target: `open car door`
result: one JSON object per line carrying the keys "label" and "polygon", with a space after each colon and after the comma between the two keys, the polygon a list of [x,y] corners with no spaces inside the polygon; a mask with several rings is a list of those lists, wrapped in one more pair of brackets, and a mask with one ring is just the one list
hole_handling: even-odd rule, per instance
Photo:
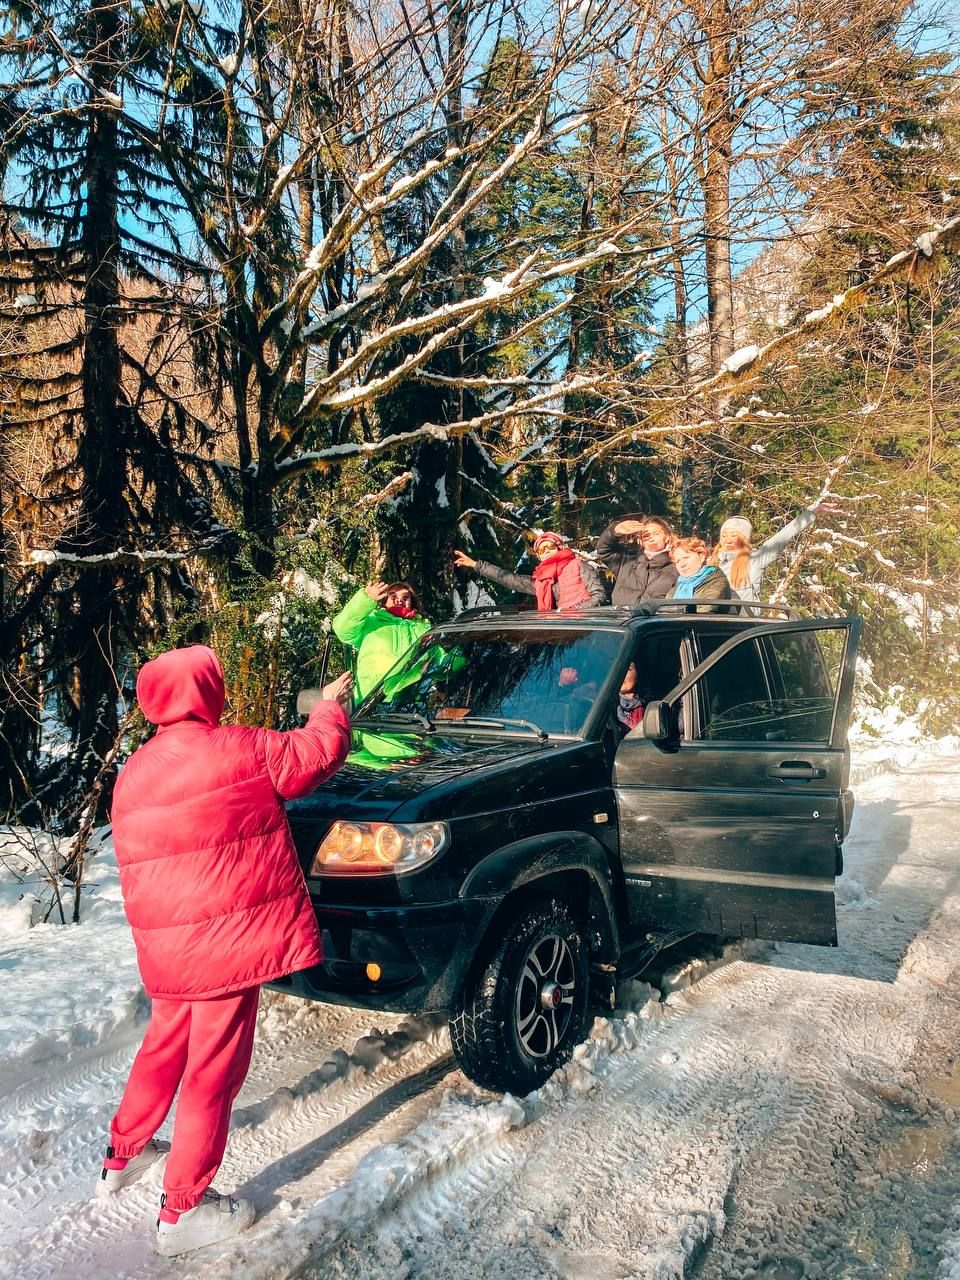
{"label": "open car door", "polygon": [[857,617],[761,624],[719,642],[715,630],[690,652],[714,648],[664,699],[647,705],[643,723],[619,743],[613,777],[620,811],[621,852],[632,923],[658,931],[679,929],[830,945],[837,945],[834,886],[853,802],[848,790],[849,757],[846,743],[861,622]]}

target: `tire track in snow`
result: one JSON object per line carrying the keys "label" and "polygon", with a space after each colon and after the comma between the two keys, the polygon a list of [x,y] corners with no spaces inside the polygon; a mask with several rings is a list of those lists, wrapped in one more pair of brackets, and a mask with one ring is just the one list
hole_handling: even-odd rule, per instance
{"label": "tire track in snow", "polygon": [[[882,1109],[860,1078],[885,1078],[922,1027],[921,1013],[885,1042],[886,1063],[873,1056],[883,1034],[872,1024],[849,1040],[844,1035],[873,1000],[868,1023],[890,1023],[891,1006],[879,984],[741,963],[713,974],[669,1004],[635,1049],[591,1064],[597,1089],[577,1076],[577,1063],[557,1076],[558,1102],[533,1100],[527,1127],[500,1136],[495,1146],[469,1153],[469,1163],[425,1175],[409,1196],[390,1205],[388,1215],[363,1224],[295,1272],[298,1278],[384,1276],[409,1269],[437,1280],[471,1280],[494,1273],[505,1277],[708,1276],[715,1280],[750,1274],[795,1248],[792,1274],[821,1274],[797,1259],[823,1259],[841,1242],[842,1228],[820,1229],[825,1212],[835,1224],[841,1219],[847,1179],[869,1161],[871,1136]],[[625,1033],[615,1020],[608,1024],[615,1036]],[[735,1207],[745,1197],[747,1213]]]}
{"label": "tire track in snow", "polygon": [[[40,1138],[27,1139],[22,1150],[23,1175],[14,1197],[4,1197],[17,1228],[5,1231],[6,1247],[0,1251],[0,1275],[17,1273],[19,1280],[49,1280],[61,1274],[79,1277],[122,1276],[128,1258],[131,1276],[164,1275],[164,1264],[149,1252],[152,1219],[155,1215],[160,1186],[134,1187],[116,1201],[68,1204],[50,1221],[50,1199],[64,1192],[75,1197],[78,1186],[92,1189],[102,1153],[104,1136],[134,1051],[133,1045],[116,1065],[116,1087],[98,1114],[70,1127],[64,1139],[53,1141],[40,1130]],[[449,1044],[438,1019],[403,1021],[395,1032],[361,1036],[349,1052],[337,1044],[321,1067],[234,1112],[238,1126],[231,1133],[219,1185],[248,1179],[285,1153],[333,1129],[362,1104],[387,1091],[419,1067],[430,1065],[449,1071]],[[350,1018],[335,1018],[336,1029],[369,1025],[369,1013],[349,1009]],[[267,1053],[274,1074],[278,1047],[274,1042]],[[254,1076],[249,1091],[256,1099],[263,1092]],[[412,1108],[410,1123],[415,1124],[422,1113]],[[114,1248],[121,1261],[114,1267]]]}
{"label": "tire track in snow", "polygon": [[[590,1041],[577,1050],[577,1060],[525,1102],[526,1126],[493,1137],[488,1144],[460,1149],[470,1160],[451,1160],[435,1169],[428,1161],[419,1178],[407,1177],[413,1193],[391,1205],[389,1218],[363,1223],[330,1253],[318,1253],[294,1274],[300,1277],[382,1275],[410,1263],[430,1277],[480,1277],[492,1273],[514,1276],[570,1275],[571,1258],[559,1258],[556,1270],[550,1256],[563,1253],[548,1229],[575,1218],[585,1189],[598,1183],[609,1189],[610,1208],[619,1231],[625,1197],[639,1201],[650,1191],[650,1170],[660,1171],[660,1184],[647,1207],[662,1234],[672,1228],[665,1205],[682,1193],[685,1206],[676,1227],[675,1247],[682,1256],[722,1221],[722,1202],[729,1180],[729,1167],[715,1161],[713,1190],[704,1190],[705,1163],[695,1161],[704,1135],[695,1128],[688,1139],[680,1139],[692,1091],[679,1091],[675,1101],[659,1096],[659,1134],[651,1135],[640,1101],[656,1080],[671,1072],[676,1053],[663,1047],[674,1042],[683,1020],[682,1010],[653,1005],[641,1016],[597,1020]],[[589,1276],[628,1274],[605,1247],[587,1252]],[[663,1137],[670,1134],[675,1156],[665,1161]],[[453,1250],[445,1235],[449,1229],[457,1244]]]}
{"label": "tire track in snow", "polygon": [[[327,1199],[305,1213],[283,1207],[282,1227],[265,1220],[254,1228],[255,1263],[248,1257],[243,1268],[245,1277],[287,1277],[293,1267],[303,1267],[295,1274],[325,1274],[333,1259],[328,1255],[342,1234],[365,1236],[376,1226],[379,1236],[390,1235],[399,1221],[398,1234],[407,1237],[461,1214],[470,1201],[487,1197],[512,1176],[517,1157],[511,1147],[517,1136],[509,1131],[543,1112],[545,1121],[566,1122],[564,1112],[575,1105],[579,1092],[593,1087],[593,1080],[582,1082],[583,1066],[568,1068],[574,1079],[550,1085],[526,1102],[526,1110],[509,1097],[502,1102],[468,1084],[452,1092],[414,1129],[408,1116],[404,1117],[405,1136],[394,1149],[381,1147],[360,1164],[353,1178],[332,1190]],[[600,1060],[630,1050],[670,1013],[648,1000],[645,1009],[610,1023],[601,1020],[594,1044],[577,1049],[581,1063],[592,1055]],[[190,1274],[209,1280],[231,1275],[239,1260],[226,1255]],[[311,1188],[304,1204],[331,1189],[331,1178],[322,1174],[297,1186]],[[727,961],[715,959],[695,967],[694,977]],[[382,1143],[392,1141],[388,1131],[380,1129],[375,1136]],[[341,1174],[341,1169],[326,1169],[326,1174]],[[658,1069],[655,1061],[647,1069]]]}
{"label": "tire track in snow", "polygon": [[[78,1050],[60,1069],[23,1083],[0,1102],[0,1131],[12,1135],[0,1166],[0,1187],[4,1194],[4,1213],[16,1226],[3,1234],[23,1237],[43,1226],[49,1216],[51,1197],[75,1193],[76,1182],[93,1187],[110,1124],[146,1023],[142,1021],[108,1037],[96,1050]],[[329,1073],[332,1079],[350,1066],[351,1052],[342,1047],[344,1037],[361,1036],[369,1030],[370,1014],[350,1007],[307,1005],[297,1009],[292,1001],[265,998],[251,1069],[239,1102],[279,1098],[326,1058],[338,1066]],[[171,1121],[160,1132],[169,1138]],[[400,1023],[400,1016],[379,1020]]]}
{"label": "tire track in snow", "polygon": [[283,1185],[283,1161],[307,1143],[314,1142],[355,1114],[357,1110],[421,1069],[443,1066],[444,1074],[452,1068],[445,1019],[426,1018],[406,1020],[394,1031],[380,1037],[363,1036],[350,1055],[333,1053],[324,1064],[290,1089],[280,1089],[261,1104],[236,1109],[231,1139],[223,1164],[223,1181],[243,1189],[248,1184],[266,1187],[264,1169],[276,1163],[282,1167],[269,1188],[275,1192]]}

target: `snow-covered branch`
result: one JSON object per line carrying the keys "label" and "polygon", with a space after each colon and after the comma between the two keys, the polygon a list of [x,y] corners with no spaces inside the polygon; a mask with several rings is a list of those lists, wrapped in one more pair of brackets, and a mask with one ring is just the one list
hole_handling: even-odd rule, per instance
{"label": "snow-covered branch", "polygon": [[[837,295],[825,306],[808,312],[800,322],[779,334],[762,346],[752,344],[733,352],[720,371],[695,381],[680,393],[651,398],[652,405],[647,414],[648,420],[674,414],[692,402],[729,395],[743,390],[754,382],[765,366],[823,330],[829,324],[867,301],[876,288],[894,278],[905,277],[909,280],[924,270],[931,259],[960,246],[960,215],[919,237],[913,248],[895,254],[865,280]],[[671,433],[679,436],[704,429],[709,423],[703,420],[691,426],[674,417],[669,427],[649,425],[619,430],[587,451],[585,456],[601,457],[627,442],[646,436]],[[719,424],[715,418],[712,423],[715,429]]]}
{"label": "snow-covered branch", "polygon": [[157,564],[167,562],[178,562],[209,554],[222,549],[225,541],[231,536],[229,530],[225,530],[220,538],[205,542],[187,550],[154,550],[120,549],[107,553],[83,555],[54,549],[34,549],[30,551],[28,560],[21,563],[21,568],[42,565],[51,567],[62,566],[74,569],[94,569],[110,563],[132,562],[144,564]]}

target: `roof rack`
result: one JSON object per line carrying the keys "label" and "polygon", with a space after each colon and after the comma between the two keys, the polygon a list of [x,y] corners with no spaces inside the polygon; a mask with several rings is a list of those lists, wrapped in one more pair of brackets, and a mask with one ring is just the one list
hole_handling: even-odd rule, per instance
{"label": "roof rack", "polygon": [[667,599],[663,600],[647,600],[632,608],[631,612],[636,616],[651,616],[662,612],[705,613],[715,613],[721,616],[748,616],[772,620],[799,621],[802,615],[786,604],[732,599],[728,600],[688,600]]}
{"label": "roof rack", "polygon": [[540,611],[530,605],[522,604],[513,604],[497,605],[476,606],[465,609],[454,615],[453,620],[458,622],[463,621],[468,621],[488,616],[505,615],[511,616],[526,613],[536,616]]}
{"label": "roof rack", "polygon": [[663,614],[713,614],[719,617],[754,617],[758,619],[794,621],[801,621],[801,614],[786,604],[735,600],[719,601],[663,599],[646,601],[634,606],[610,605],[554,611],[541,611],[526,605],[509,604],[470,607],[455,615],[453,621],[462,622],[497,616],[513,617],[527,615],[532,619],[572,619],[598,616],[604,618],[620,617],[625,620]]}

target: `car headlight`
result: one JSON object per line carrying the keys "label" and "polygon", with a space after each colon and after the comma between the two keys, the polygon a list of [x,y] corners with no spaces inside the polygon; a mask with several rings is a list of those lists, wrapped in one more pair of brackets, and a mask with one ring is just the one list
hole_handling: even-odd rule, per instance
{"label": "car headlight", "polygon": [[443,851],[449,843],[449,828],[445,822],[405,824],[353,822],[336,820],[314,853],[309,875],[346,874],[399,874],[419,868]]}

